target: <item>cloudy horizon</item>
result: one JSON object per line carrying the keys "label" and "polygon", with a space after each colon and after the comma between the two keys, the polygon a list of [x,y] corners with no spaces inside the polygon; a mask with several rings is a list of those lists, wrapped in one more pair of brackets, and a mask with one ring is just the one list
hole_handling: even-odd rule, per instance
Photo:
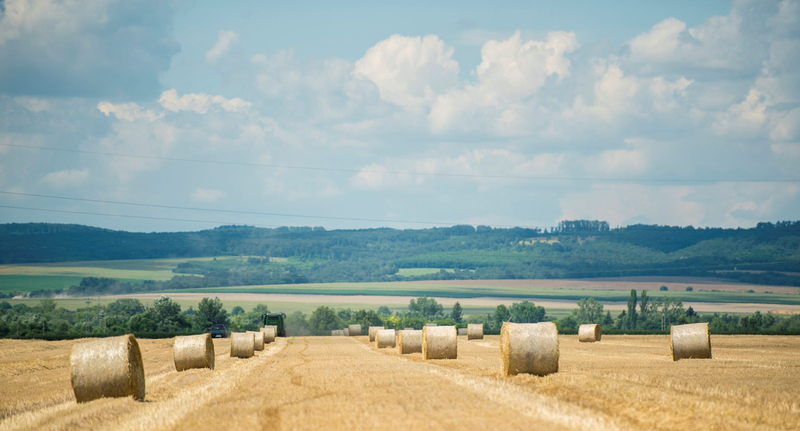
{"label": "cloudy horizon", "polygon": [[797,220],[800,214],[800,2],[788,0],[656,4],[624,1],[611,7],[586,1],[489,6],[478,3],[358,7],[350,5],[306,7],[249,2],[235,3],[0,0],[0,177],[0,223],[44,222],[73,223],[135,231],[201,230],[217,224],[320,226],[328,228],[416,228],[443,223],[504,226],[553,226],[566,219],[606,220],[612,227],[640,223],[687,226],[753,227],[759,221]]}

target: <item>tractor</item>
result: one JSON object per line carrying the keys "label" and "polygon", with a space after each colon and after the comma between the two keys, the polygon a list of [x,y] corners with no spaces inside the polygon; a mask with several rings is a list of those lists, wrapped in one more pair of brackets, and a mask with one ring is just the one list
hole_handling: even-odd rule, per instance
{"label": "tractor", "polygon": [[272,325],[277,326],[277,332],[276,336],[282,337],[286,336],[285,320],[286,316],[285,313],[279,312],[272,313],[267,313],[262,315],[263,325]]}

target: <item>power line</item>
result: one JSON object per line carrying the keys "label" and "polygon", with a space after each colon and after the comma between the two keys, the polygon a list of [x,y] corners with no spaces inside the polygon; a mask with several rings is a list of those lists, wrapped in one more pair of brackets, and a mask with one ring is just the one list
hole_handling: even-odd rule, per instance
{"label": "power line", "polygon": [[368,173],[394,175],[411,175],[435,177],[470,178],[537,180],[572,181],[617,182],[674,183],[735,183],[739,182],[754,183],[789,183],[800,182],[800,179],[670,179],[624,178],[567,177],[518,176],[512,175],[462,174],[451,173],[411,172],[384,170],[321,167],[290,165],[267,164],[244,162],[209,160],[139,155],[97,151],[9,144],[2,143],[0,146],[29,149],[107,156],[194,163],[235,166],[244,166],[277,169],[285,169],[353,173]]}

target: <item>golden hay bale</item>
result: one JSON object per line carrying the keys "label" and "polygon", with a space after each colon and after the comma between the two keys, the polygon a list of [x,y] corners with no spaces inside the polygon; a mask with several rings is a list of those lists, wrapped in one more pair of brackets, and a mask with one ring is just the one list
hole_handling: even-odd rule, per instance
{"label": "golden hay bale", "polygon": [[455,326],[425,326],[422,331],[421,340],[423,359],[457,359],[457,331]]}
{"label": "golden hay bale", "polygon": [[477,339],[484,339],[484,326],[481,324],[468,324],[467,332],[467,336],[468,340]]}
{"label": "golden hay bale", "polygon": [[175,337],[173,349],[174,353],[174,363],[177,371],[182,371],[194,368],[209,368],[213,370],[215,365],[215,357],[214,346],[210,333],[191,336],[179,336]]}
{"label": "golden hay bale", "polygon": [[385,328],[382,326],[369,326],[368,329],[369,337],[369,341],[374,343],[375,339],[375,335],[378,330],[381,330]]}
{"label": "golden hay bale", "polygon": [[407,329],[399,331],[396,343],[400,354],[421,353],[422,351],[422,330]]}
{"label": "golden hay bale", "polygon": [[344,334],[342,335],[346,336],[349,336],[349,328],[344,328],[343,330]]}
{"label": "golden hay bale", "polygon": [[104,397],[122,397],[133,396],[135,400],[143,401],[145,396],[145,377],[141,354],[137,341],[132,334],[122,336],[105,338],[73,345],[70,356],[70,373],[72,386],[77,402],[85,402]]}
{"label": "golden hay bale", "polygon": [[263,328],[262,327],[262,332],[264,332],[265,342],[267,344],[274,342],[277,336],[277,326],[273,325],[269,325]]}
{"label": "golden hay bale", "polygon": [[503,375],[515,375],[521,373],[526,373],[541,376],[557,372],[559,359],[558,332],[556,326],[551,322],[546,322],[530,324],[521,324],[505,322],[501,328],[500,350],[503,367]]}
{"label": "golden hay bale", "polygon": [[230,356],[240,358],[249,358],[254,356],[255,344],[255,337],[253,333],[232,333],[230,339]]}
{"label": "golden hay bale", "polygon": [[468,331],[467,328],[458,328],[458,336],[464,336],[468,335]]}
{"label": "golden hay bale", "polygon": [[360,336],[362,331],[361,325],[359,324],[353,324],[348,326],[349,334],[347,335],[352,336]]}
{"label": "golden hay bale", "polygon": [[671,340],[670,346],[672,355],[674,361],[691,358],[708,359],[712,358],[709,325],[706,321],[707,323],[700,323],[670,326]]}
{"label": "golden hay bale", "polygon": [[597,342],[601,340],[602,333],[600,325],[596,324],[584,324],[579,326],[578,337],[580,342]]}
{"label": "golden hay bale", "polygon": [[380,349],[383,348],[392,348],[396,347],[396,334],[394,329],[381,329],[375,332],[375,338],[376,348]]}
{"label": "golden hay bale", "polygon": [[254,338],[254,350],[257,351],[262,351],[264,350],[265,340],[265,333],[260,331],[246,331],[246,333],[250,333],[253,334]]}

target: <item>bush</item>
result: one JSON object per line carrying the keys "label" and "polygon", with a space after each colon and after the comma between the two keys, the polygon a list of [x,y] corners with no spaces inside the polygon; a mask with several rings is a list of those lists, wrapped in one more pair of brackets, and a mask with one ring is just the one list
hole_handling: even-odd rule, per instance
{"label": "bush", "polygon": [[667,286],[663,286],[663,285],[658,289],[661,291],[668,291],[668,290]]}
{"label": "bush", "polygon": [[685,290],[690,292],[693,291],[693,287],[691,286],[687,286]]}

